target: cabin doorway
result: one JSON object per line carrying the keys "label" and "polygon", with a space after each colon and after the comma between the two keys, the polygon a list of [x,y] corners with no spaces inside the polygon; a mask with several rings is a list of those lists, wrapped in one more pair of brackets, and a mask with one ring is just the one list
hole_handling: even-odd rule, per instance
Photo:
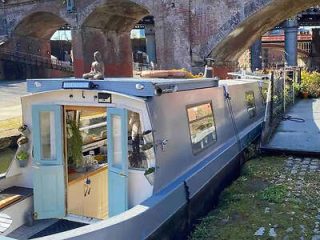
{"label": "cabin doorway", "polygon": [[65,151],[67,171],[67,213],[79,216],[97,219],[105,219],[110,216],[116,215],[128,209],[127,198],[128,185],[127,126],[127,111],[123,109],[107,108],[81,107],[65,106],[64,110],[65,134]]}
{"label": "cabin doorway", "polygon": [[34,201],[35,215],[36,219],[55,218],[60,218],[72,216],[101,220],[118,214],[128,209],[128,114],[126,109],[49,105],[37,105],[32,107],[33,126],[40,126],[33,128],[34,158]]}
{"label": "cabin doorway", "polygon": [[108,216],[108,205],[107,203],[108,187],[107,145],[107,108],[82,107],[64,106],[64,135],[65,161],[67,172],[67,214],[97,219],[106,219]]}

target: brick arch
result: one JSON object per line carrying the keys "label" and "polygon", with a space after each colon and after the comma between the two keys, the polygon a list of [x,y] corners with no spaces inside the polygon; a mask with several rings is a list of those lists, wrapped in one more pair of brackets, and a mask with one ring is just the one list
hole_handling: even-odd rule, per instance
{"label": "brick arch", "polygon": [[213,58],[218,62],[228,62],[236,61],[246,49],[247,49],[259,38],[266,32],[285,20],[308,8],[320,3],[320,0],[297,0],[293,1],[289,0],[250,0],[245,4],[243,8],[230,17],[208,40],[207,42],[201,45],[200,52],[200,56],[203,58],[209,56]]}
{"label": "brick arch", "polygon": [[145,16],[150,15],[152,8],[150,4],[151,1],[147,0],[95,0],[85,6],[82,11],[79,11],[78,27],[89,27],[96,28],[100,29],[104,31],[114,31],[123,32],[131,30],[134,25]]}
{"label": "brick arch", "polygon": [[46,11],[42,11],[36,10],[34,11],[28,12],[29,14],[18,21],[16,25],[12,28],[12,36],[18,36],[22,37],[26,36],[34,38],[49,40],[56,30],[57,30],[62,26],[69,23],[57,13]]}

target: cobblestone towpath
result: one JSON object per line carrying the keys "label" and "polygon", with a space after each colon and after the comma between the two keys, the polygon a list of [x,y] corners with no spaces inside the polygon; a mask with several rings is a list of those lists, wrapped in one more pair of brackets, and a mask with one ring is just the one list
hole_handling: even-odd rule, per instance
{"label": "cobblestone towpath", "polygon": [[204,217],[196,227],[194,232],[191,234],[190,239],[276,239],[288,240],[290,239],[309,240],[320,240],[320,159],[308,157],[294,157],[263,157],[251,160],[246,163],[239,178],[228,188],[222,193],[217,208],[210,212],[208,216]]}

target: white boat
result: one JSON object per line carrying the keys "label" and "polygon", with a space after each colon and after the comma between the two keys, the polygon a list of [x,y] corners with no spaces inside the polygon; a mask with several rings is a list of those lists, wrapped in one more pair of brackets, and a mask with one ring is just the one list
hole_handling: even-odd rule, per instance
{"label": "white boat", "polygon": [[[207,79],[161,79],[154,80],[142,79],[106,79],[102,81],[87,81],[80,79],[38,79],[27,81],[27,87],[31,95],[22,97],[23,123],[28,127],[25,134],[29,141],[28,146],[21,145],[17,152],[25,151],[29,157],[25,167],[18,167],[19,160],[13,160],[6,175],[0,182],[1,194],[16,195],[21,197],[0,209],[0,221],[7,221],[2,230],[2,235],[10,238],[18,236],[19,232],[25,231],[24,238],[46,236],[42,239],[154,239],[166,236],[172,239],[182,237],[190,222],[211,207],[219,192],[239,171],[243,150],[260,135],[263,122],[265,104],[261,95],[261,84],[252,80],[225,80],[219,85],[217,80]],[[45,218],[55,224],[63,219],[64,223],[82,223],[81,227],[71,227],[62,232],[50,231],[50,226],[39,229]],[[27,231],[32,232],[32,236],[27,236]]]}

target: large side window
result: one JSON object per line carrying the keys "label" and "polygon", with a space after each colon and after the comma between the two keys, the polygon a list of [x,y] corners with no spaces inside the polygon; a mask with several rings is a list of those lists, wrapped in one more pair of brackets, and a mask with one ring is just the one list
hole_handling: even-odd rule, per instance
{"label": "large side window", "polygon": [[247,106],[247,111],[249,115],[249,118],[254,118],[256,115],[256,110],[255,99],[254,92],[253,91],[249,91],[245,93],[245,99]]}
{"label": "large side window", "polygon": [[196,154],[200,152],[216,142],[217,140],[216,132],[216,128],[214,118],[211,102],[210,102],[189,106],[187,107],[187,111],[189,126],[190,133],[193,153]]}

